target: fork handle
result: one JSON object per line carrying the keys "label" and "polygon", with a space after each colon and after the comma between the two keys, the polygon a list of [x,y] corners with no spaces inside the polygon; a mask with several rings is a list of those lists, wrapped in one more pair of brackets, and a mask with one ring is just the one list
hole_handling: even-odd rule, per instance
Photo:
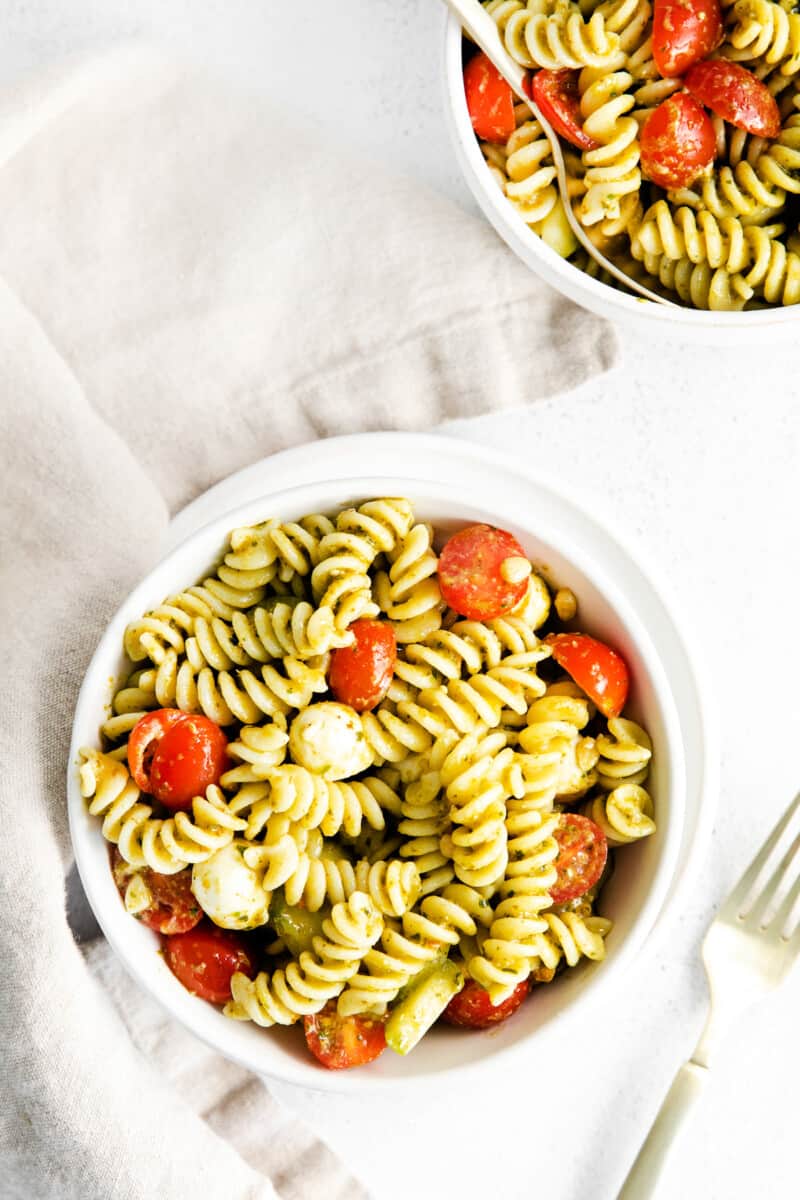
{"label": "fork handle", "polygon": [[647,1200],[655,1195],[663,1168],[674,1140],[704,1091],[709,1074],[708,1069],[690,1060],[680,1068],[664,1100],[647,1137],[618,1195],[618,1200]]}

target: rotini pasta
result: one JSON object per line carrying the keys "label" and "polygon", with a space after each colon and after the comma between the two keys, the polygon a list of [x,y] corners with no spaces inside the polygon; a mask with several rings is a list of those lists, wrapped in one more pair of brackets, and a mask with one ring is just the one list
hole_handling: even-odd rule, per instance
{"label": "rotini pasta", "polygon": [[558,824],[558,814],[542,811],[552,799],[557,780],[557,759],[549,754],[550,761],[540,769],[538,795],[509,801],[507,821],[510,859],[508,870],[500,888],[500,897],[488,937],[483,943],[480,954],[469,960],[468,969],[471,976],[488,991],[493,1003],[497,1004],[508,998],[515,987],[527,978],[539,946],[538,937],[547,927],[541,914],[552,906],[550,891],[558,876],[553,864],[558,855],[558,846],[553,836]]}
{"label": "rotini pasta", "polygon": [[599,757],[597,765],[597,780],[602,787],[611,790],[622,782],[642,785],[647,779],[652,752],[652,743],[646,731],[632,720],[621,718],[612,718],[608,721],[607,732],[599,735],[596,742]]}
{"label": "rotini pasta", "polygon": [[569,0],[554,0],[545,4],[537,0],[528,0],[527,5],[519,1],[512,9],[506,0],[494,0],[485,7],[495,16],[509,54],[523,66],[554,69],[567,67],[602,66],[615,52],[619,44],[618,36],[607,32],[602,12],[597,11],[592,14],[588,22],[584,21],[578,6]]}
{"label": "rotini pasta", "polygon": [[[482,524],[467,528],[468,564],[450,573],[454,546],[434,550],[434,530],[402,499],[378,499],[292,522],[268,521],[234,530],[216,573],[152,609],[124,633],[131,663],[100,728],[104,749],[85,748],[78,765],[81,793],[113,846],[112,872],[127,912],[162,934],[165,968],[232,1018],[268,1027],[314,1018],[327,1030],[355,1020],[354,1046],[369,1044],[372,1021],[395,1051],[406,1052],[444,1005],[470,987],[495,1007],[529,984],[552,980],[559,965],[602,958],[610,922],[596,914],[605,854],[644,838],[655,829],[653,800],[644,788],[653,749],[646,731],[626,716],[599,718],[594,697],[571,678],[557,636],[560,622],[576,620],[578,600],[567,587],[551,591],[511,534]],[[642,238],[648,253],[712,256],[713,220],[694,211],[679,227],[658,209],[648,215]],[[605,0],[595,26],[627,46],[642,43],[649,0]],[[757,245],[770,228],[741,225],[741,245],[752,249],[742,271],[764,270],[758,285],[766,296],[770,267]],[[561,864],[562,842],[579,845],[577,878]],[[505,15],[535,16],[532,4],[506,0]],[[195,954],[184,974],[179,958]],[[742,154],[762,153],[752,141]]]}
{"label": "rotini pasta", "polygon": [[226,1015],[239,1020],[250,1020],[262,1026],[293,1024],[304,1015],[320,1011],[327,1001],[338,995],[357,970],[362,959],[380,935],[383,923],[379,912],[368,896],[355,891],[346,902],[335,905],[323,925],[323,936],[316,938],[313,951],[302,953],[297,961],[269,975],[261,971],[254,981],[240,973],[233,975],[231,982],[232,999],[226,1007]]}
{"label": "rotini pasta", "polygon": [[609,846],[624,845],[652,834],[655,830],[652,799],[645,789],[634,783],[623,783],[610,791],[600,794],[589,800],[583,810],[604,832]]}
{"label": "rotini pasta", "polygon": [[450,806],[450,829],[441,839],[440,848],[453,862],[456,875],[463,883],[475,887],[483,887],[497,883],[503,877],[508,861],[507,835],[505,826],[508,770],[513,760],[513,751],[508,748],[506,734],[496,730],[490,733],[484,726],[478,726],[473,732],[459,739],[453,736],[439,739],[430,753],[431,766],[438,773]]}
{"label": "rotini pasta", "polygon": [[417,907],[403,915],[400,931],[388,925],[383,931],[380,950],[374,948],[365,954],[359,971],[351,978],[338,1001],[338,1012],[344,1016],[366,1012],[381,1013],[411,979],[438,957],[443,949],[458,945],[461,933],[472,934],[476,932],[476,911],[484,923],[490,919],[491,908],[481,895],[464,885],[451,884],[439,895],[426,896]]}
{"label": "rotini pasta", "polygon": [[403,643],[416,642],[426,635],[440,628],[442,613],[444,607],[436,574],[438,561],[432,546],[432,530],[429,525],[419,524],[414,526],[394,549],[387,552],[389,572],[378,572],[375,579],[375,595],[380,609],[392,621],[397,641]]}
{"label": "rotini pasta", "polygon": [[141,794],[124,763],[91,749],[81,751],[80,781],[82,794],[89,802],[89,813],[102,817],[102,835],[117,846],[124,860],[134,867],[146,866],[160,874],[172,874],[191,864],[203,861],[231,841],[237,832],[244,830],[246,822],[232,813],[221,790],[214,786],[193,801],[192,815],[182,811],[167,819],[155,818],[151,806],[141,802]]}
{"label": "rotini pasta", "polygon": [[[684,90],[684,78],[662,76],[653,53],[653,10],[651,0],[526,0],[489,0],[483,5],[493,18],[511,58],[528,70],[570,68],[577,73],[580,121],[564,143],[568,194],[574,213],[603,252],[612,256],[627,274],[667,297],[694,308],[722,312],[800,303],[800,262],[797,239],[784,215],[800,189],[800,15],[781,0],[725,0],[724,37],[716,55],[755,77],[753,87],[761,88],[765,104],[776,103],[781,126],[775,137],[753,136],[743,112],[739,129],[712,112],[710,118],[716,142],[716,158],[688,186],[665,190],[650,179],[660,177],[647,160],[642,174],[640,132],[654,110]],[[514,105],[514,129],[504,122],[503,142],[481,141],[483,156],[508,200],[534,233],[582,270],[612,286],[618,286],[577,243],[571,232],[553,237],[547,224],[561,207],[550,145],[538,121],[522,103]],[[652,153],[669,157],[674,152],[659,144]],[[720,101],[723,117],[730,119],[729,109]]]}

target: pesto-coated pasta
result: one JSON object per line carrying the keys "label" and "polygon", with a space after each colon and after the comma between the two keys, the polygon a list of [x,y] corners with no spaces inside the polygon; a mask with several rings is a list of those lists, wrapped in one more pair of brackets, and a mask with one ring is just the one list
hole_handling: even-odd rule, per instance
{"label": "pesto-coated pasta", "polygon": [[[485,0],[484,6],[495,21],[507,51],[516,62],[532,73],[569,67],[579,106],[572,137],[563,132],[568,196],[576,217],[602,249],[609,249],[627,273],[686,306],[720,312],[800,304],[800,258],[794,234],[794,198],[800,191],[800,15],[780,0],[722,0],[722,42],[710,57],[727,60],[755,77],[752,87],[762,89],[761,105],[776,102],[774,137],[753,136],[751,119],[741,110],[737,128],[726,123],[733,115],[721,100],[708,115],[704,135],[713,127],[717,150],[712,162],[700,162],[691,181],[690,156],[684,171],[689,185],[669,190],[651,181],[660,175],[640,159],[643,127],[656,108],[684,91],[684,77],[662,76],[653,48],[654,14],[652,0],[584,0]],[[621,286],[601,271],[572,235],[553,237],[546,220],[560,205],[550,145],[526,104],[514,104],[514,127],[505,119],[495,141],[480,141],[484,162],[512,206],[533,232],[579,268],[613,286]],[[681,160],[681,143],[676,150],[660,145],[656,156]],[[661,29],[663,41],[687,36],[671,28]]]}
{"label": "pesto-coated pasta", "polygon": [[[102,749],[84,748],[78,766],[81,791],[114,851],[114,876],[127,911],[163,934],[165,967],[174,971],[171,937],[211,939],[225,931],[221,952],[238,963],[220,991],[193,974],[197,995],[224,1005],[226,1016],[267,1027],[313,1018],[356,1022],[357,1038],[443,970],[451,993],[463,976],[496,1007],[527,981],[551,981],[560,965],[602,959],[611,922],[599,915],[604,856],[655,832],[653,796],[645,788],[653,747],[645,730],[627,715],[600,717],[601,698],[582,690],[553,659],[549,636],[577,618],[577,598],[568,588],[551,589],[510,534],[481,525],[465,531],[471,537],[511,540],[496,568],[502,603],[479,617],[469,597],[489,588],[484,560],[470,564],[464,603],[439,565],[443,539],[403,498],[380,498],[291,522],[269,520],[233,530],[217,569],[128,624],[124,641],[131,661],[101,728]],[[647,0],[614,0],[597,10],[609,43],[642,44]],[[710,218],[684,218],[672,228],[654,211],[648,247],[662,254],[703,240],[709,257],[713,231]],[[565,836],[590,837],[578,855],[578,884],[562,859]],[[538,46],[532,6],[510,0],[493,11],[524,16]],[[574,13],[562,7],[548,46],[559,46]],[[373,692],[371,645],[391,660],[376,662],[380,688]],[[742,226],[743,243],[756,239],[755,226]]]}

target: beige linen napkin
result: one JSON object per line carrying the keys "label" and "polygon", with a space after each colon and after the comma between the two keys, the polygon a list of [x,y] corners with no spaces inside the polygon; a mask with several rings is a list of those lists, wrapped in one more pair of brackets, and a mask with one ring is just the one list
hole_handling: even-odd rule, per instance
{"label": "beige linen napkin", "polygon": [[214,1054],[165,1018],[99,944],[85,960],[66,924],[62,879],[71,862],[65,810],[67,750],[77,688],[102,628],[125,593],[156,557],[170,514],[227,473],[280,447],[330,433],[373,428],[422,428],[452,418],[520,405],[574,385],[612,363],[614,336],[604,324],[548,291],[506,251],[489,229],[418,186],[339,153],[315,132],[139,47],[70,65],[0,98],[0,400],[3,440],[0,583],[4,676],[0,697],[2,832],[0,840],[0,1070],[0,1195],[28,1199],[182,1198],[357,1197],[362,1189],[309,1133],[277,1108],[257,1079]]}

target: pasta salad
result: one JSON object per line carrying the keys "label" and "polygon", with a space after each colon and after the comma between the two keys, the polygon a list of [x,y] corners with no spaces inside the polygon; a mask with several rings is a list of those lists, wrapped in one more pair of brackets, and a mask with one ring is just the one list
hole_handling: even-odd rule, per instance
{"label": "pasta salad", "polygon": [[611,923],[596,910],[616,849],[654,833],[653,802],[646,788],[652,749],[646,730],[624,715],[629,671],[617,651],[577,629],[577,600],[569,589],[549,589],[512,533],[481,523],[441,538],[403,499],[382,497],[337,512],[234,529],[215,571],[128,624],[123,645],[132,668],[101,727],[102,749],[84,748],[80,755],[80,789],[111,847],[111,868],[126,910],[160,935],[165,963],[187,989],[233,1018],[267,1027],[303,1023],[308,1049],[329,1069],[362,1065],[388,1048],[406,1055],[436,1021],[478,1030],[509,1018],[531,990],[585,959],[602,960]]}
{"label": "pasta salad", "polygon": [[[510,56],[529,71],[530,94],[563,143],[573,211],[598,247],[619,261],[627,273],[689,307],[724,311],[797,304],[800,300],[800,236],[798,228],[800,181],[800,16],[790,0],[529,0],[490,0],[483,6],[493,15]],[[613,286],[617,285],[578,244],[566,220],[547,137],[525,104],[515,104],[511,89],[484,55],[467,44],[464,77],[468,109],[487,165],[506,197],[530,228],[575,265]]]}

